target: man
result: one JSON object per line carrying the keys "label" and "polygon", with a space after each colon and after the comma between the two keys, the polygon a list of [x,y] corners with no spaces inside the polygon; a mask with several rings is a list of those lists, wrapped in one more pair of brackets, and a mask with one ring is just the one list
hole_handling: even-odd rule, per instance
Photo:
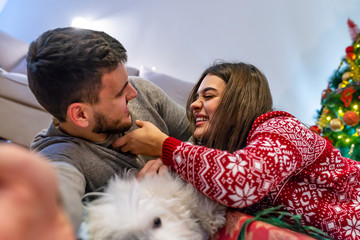
{"label": "man", "polygon": [[136,128],[133,120],[138,119],[150,121],[167,134],[186,141],[190,135],[184,110],[168,98],[166,94],[155,85],[148,81],[138,78],[128,78],[124,64],[127,59],[126,49],[115,39],[103,32],[72,28],[58,28],[44,33],[30,45],[27,61],[29,84],[30,88],[39,102],[55,119],[48,129],[38,134],[33,141],[31,148],[39,152],[51,160],[59,177],[61,195],[67,211],[76,230],[80,225],[82,218],[81,198],[85,193],[98,190],[106,185],[109,179],[129,168],[141,168],[143,164],[136,156],[129,153],[121,152],[120,148],[113,147],[112,142],[127,131]]}
{"label": "man", "polygon": [[0,214],[2,217],[0,219],[0,240],[7,240],[75,240],[75,235],[68,219],[61,205],[57,185],[56,176],[50,164],[37,155],[33,154],[21,147],[6,143],[0,143]]}

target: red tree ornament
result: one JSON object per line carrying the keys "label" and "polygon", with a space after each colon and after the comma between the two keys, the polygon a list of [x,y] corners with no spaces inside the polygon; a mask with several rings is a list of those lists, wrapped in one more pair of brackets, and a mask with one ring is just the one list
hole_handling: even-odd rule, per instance
{"label": "red tree ornament", "polygon": [[346,53],[354,52],[352,51],[354,50],[353,46],[348,46],[346,49]]}
{"label": "red tree ornament", "polygon": [[359,33],[360,32],[356,24],[350,19],[347,20],[349,21],[347,21],[350,33],[351,38],[354,42],[356,40]]}
{"label": "red tree ornament", "polygon": [[317,125],[313,125],[312,127],[311,125],[309,129],[315,133],[320,134],[321,134],[321,130]]}
{"label": "red tree ornament", "polygon": [[356,91],[352,86],[348,88],[347,88],[342,92],[341,101],[343,101],[346,108],[347,107],[350,105],[350,104],[352,100],[352,96],[355,91],[356,93]]}
{"label": "red tree ornament", "polygon": [[333,143],[333,141],[331,139],[330,140],[328,136],[323,136],[323,138],[330,142],[332,145]]}
{"label": "red tree ornament", "polygon": [[351,126],[352,126],[352,127],[357,125],[359,121],[359,116],[356,112],[352,111],[347,111],[343,116],[343,121],[346,125]]}
{"label": "red tree ornament", "polygon": [[352,52],[348,52],[346,55],[346,57],[347,57],[352,60],[354,61],[356,58],[356,54]]}

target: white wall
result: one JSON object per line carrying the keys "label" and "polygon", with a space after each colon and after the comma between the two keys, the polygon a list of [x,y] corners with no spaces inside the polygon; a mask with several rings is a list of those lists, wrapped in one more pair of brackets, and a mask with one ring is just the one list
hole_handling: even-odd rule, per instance
{"label": "white wall", "polygon": [[0,0],[0,14],[2,10],[3,9],[7,2],[7,0]]}
{"label": "white wall", "polygon": [[79,16],[91,19],[95,29],[104,30],[122,42],[129,52],[129,65],[137,67],[144,65],[150,67],[156,66],[158,72],[166,73],[190,82],[195,82],[202,71],[216,59],[245,61],[258,66],[268,78],[274,98],[275,107],[288,111],[304,122],[311,125],[315,122],[316,110],[320,108],[321,91],[326,87],[329,78],[336,69],[345,53],[345,49],[351,42],[346,21],[350,16],[360,27],[360,5],[357,0],[303,0],[299,1],[279,0],[270,1],[266,0],[249,1],[241,0],[172,0],[110,0],[106,1],[90,0],[33,0],[29,1],[17,0],[8,0],[0,15],[0,29],[29,43],[46,30],[58,27],[69,26],[73,18]]}

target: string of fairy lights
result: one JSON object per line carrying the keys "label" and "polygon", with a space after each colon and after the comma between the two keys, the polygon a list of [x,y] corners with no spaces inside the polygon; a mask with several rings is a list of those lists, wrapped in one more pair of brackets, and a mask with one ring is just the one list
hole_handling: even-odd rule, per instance
{"label": "string of fairy lights", "polygon": [[322,93],[321,102],[322,107],[318,114],[316,125],[310,128],[325,138],[332,144],[340,150],[342,155],[356,160],[360,161],[360,111],[360,31],[354,22],[349,19],[348,24],[353,44],[349,46],[345,49],[345,55],[338,68],[330,79],[328,86]]}

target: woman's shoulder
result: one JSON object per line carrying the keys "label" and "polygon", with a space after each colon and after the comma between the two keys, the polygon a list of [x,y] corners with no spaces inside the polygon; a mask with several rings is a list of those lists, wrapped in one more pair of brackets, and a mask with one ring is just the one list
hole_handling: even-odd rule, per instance
{"label": "woman's shoulder", "polygon": [[290,141],[301,142],[306,142],[306,146],[311,146],[315,145],[319,143],[325,144],[325,139],[313,132],[292,115],[286,112],[282,111],[272,111],[274,112],[269,112],[260,116],[256,119],[250,132],[247,140],[250,141],[260,134],[273,135],[282,136]]}
{"label": "woman's shoulder", "polygon": [[271,126],[276,125],[276,126],[281,125],[286,125],[288,121],[289,120],[294,121],[297,123],[301,123],[292,115],[284,111],[272,111],[270,112],[269,112],[259,116],[254,122],[251,130],[249,134],[249,137],[253,135],[254,132],[260,128],[271,128]]}
{"label": "woman's shoulder", "polygon": [[284,111],[272,111],[261,115],[255,120],[252,128],[254,129],[255,128],[267,121],[271,120],[276,121],[280,121],[286,119],[295,119],[295,117],[289,113]]}

